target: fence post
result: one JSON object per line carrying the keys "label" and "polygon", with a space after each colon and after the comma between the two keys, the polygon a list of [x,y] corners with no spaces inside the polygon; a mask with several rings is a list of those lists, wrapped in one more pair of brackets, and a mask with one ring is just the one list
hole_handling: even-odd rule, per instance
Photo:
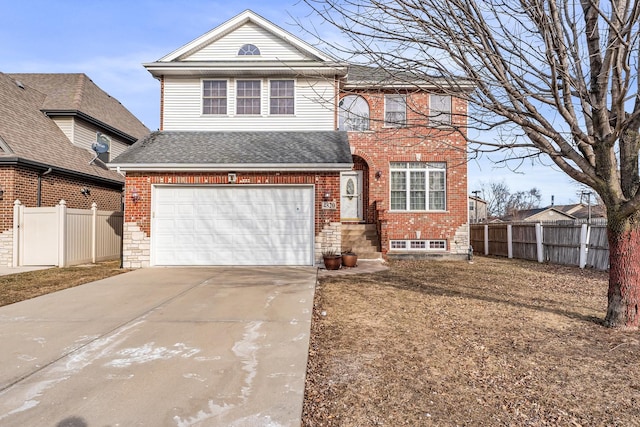
{"label": "fence post", "polygon": [[66,220],[67,212],[66,201],[62,199],[56,207],[58,215],[58,267],[62,268],[66,266],[66,249],[67,245],[66,226],[67,221]]}
{"label": "fence post", "polygon": [[489,228],[488,224],[485,224],[484,227],[484,251],[485,255],[489,255]]}
{"label": "fence post", "polygon": [[93,202],[91,206],[92,216],[92,234],[91,238],[92,246],[92,263],[94,264],[96,263],[97,243],[97,203]]}
{"label": "fence post", "polygon": [[579,266],[582,270],[586,266],[587,254],[587,232],[588,228],[587,224],[582,224],[581,226],[579,256]]}
{"label": "fence post", "polygon": [[16,199],[14,203],[13,214],[13,240],[12,267],[18,267],[20,264],[20,259],[19,255],[20,247],[20,233],[21,229],[20,225],[22,220],[23,206],[20,201],[21,200]]}
{"label": "fence post", "polygon": [[538,262],[540,263],[544,262],[543,239],[542,224],[540,223],[536,223],[535,228],[536,238],[536,242],[537,254]]}
{"label": "fence post", "polygon": [[512,229],[512,225],[508,223],[507,228],[507,246],[508,258],[513,258],[513,244]]}

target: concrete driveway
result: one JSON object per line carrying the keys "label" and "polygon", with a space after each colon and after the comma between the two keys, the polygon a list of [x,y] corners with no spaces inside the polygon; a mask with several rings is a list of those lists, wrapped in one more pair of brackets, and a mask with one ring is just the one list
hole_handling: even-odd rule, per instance
{"label": "concrete driveway", "polygon": [[111,426],[299,426],[301,416],[312,306],[317,270],[310,267],[228,267],[208,268],[153,268],[143,269],[0,308],[0,425],[13,426],[100,427]]}

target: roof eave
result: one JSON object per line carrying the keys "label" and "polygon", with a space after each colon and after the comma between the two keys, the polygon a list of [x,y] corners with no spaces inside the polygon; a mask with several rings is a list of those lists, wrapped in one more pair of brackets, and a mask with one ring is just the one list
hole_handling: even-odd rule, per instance
{"label": "roof eave", "polygon": [[348,171],[353,168],[353,163],[317,163],[307,164],[303,163],[295,164],[269,163],[257,164],[244,164],[240,163],[232,164],[201,164],[193,163],[189,164],[169,163],[162,164],[154,163],[108,163],[107,166],[111,169],[120,172],[132,171],[147,172],[333,172]]}
{"label": "roof eave", "polygon": [[266,64],[252,63],[243,63],[217,64],[202,62],[193,63],[182,62],[178,63],[148,63],[142,65],[155,77],[165,76],[169,75],[178,76],[182,75],[189,76],[200,76],[223,75],[235,76],[240,75],[303,75],[326,76],[342,76],[346,75],[347,67],[341,63],[323,64],[315,63],[311,64],[299,63],[270,63]]}
{"label": "roof eave", "polygon": [[124,139],[132,144],[139,139],[124,132],[81,111],[77,110],[65,110],[43,109],[42,112],[49,117],[62,116],[76,116],[117,136]]}

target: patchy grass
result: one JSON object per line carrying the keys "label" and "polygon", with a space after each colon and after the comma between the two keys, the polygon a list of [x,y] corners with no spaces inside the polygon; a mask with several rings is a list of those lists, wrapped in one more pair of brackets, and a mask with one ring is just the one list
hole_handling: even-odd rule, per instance
{"label": "patchy grass", "polygon": [[607,275],[603,272],[514,260],[477,257],[474,263],[413,261],[392,263],[389,271],[366,275],[326,277],[319,282],[315,297],[303,419],[303,426],[629,426],[640,425],[640,337],[637,332],[614,331],[601,325],[606,309]]}
{"label": "patchy grass", "polygon": [[0,306],[6,305],[65,289],[112,276],[128,271],[119,267],[120,261],[109,261],[109,262],[64,268],[52,268],[9,275],[0,276]]}

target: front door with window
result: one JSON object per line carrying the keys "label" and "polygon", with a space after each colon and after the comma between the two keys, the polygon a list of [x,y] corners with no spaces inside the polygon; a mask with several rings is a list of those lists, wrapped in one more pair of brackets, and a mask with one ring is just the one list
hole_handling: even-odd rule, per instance
{"label": "front door with window", "polygon": [[363,171],[350,171],[341,173],[341,181],[340,185],[341,197],[340,201],[341,205],[341,221],[362,221],[363,217],[363,200],[362,193]]}

